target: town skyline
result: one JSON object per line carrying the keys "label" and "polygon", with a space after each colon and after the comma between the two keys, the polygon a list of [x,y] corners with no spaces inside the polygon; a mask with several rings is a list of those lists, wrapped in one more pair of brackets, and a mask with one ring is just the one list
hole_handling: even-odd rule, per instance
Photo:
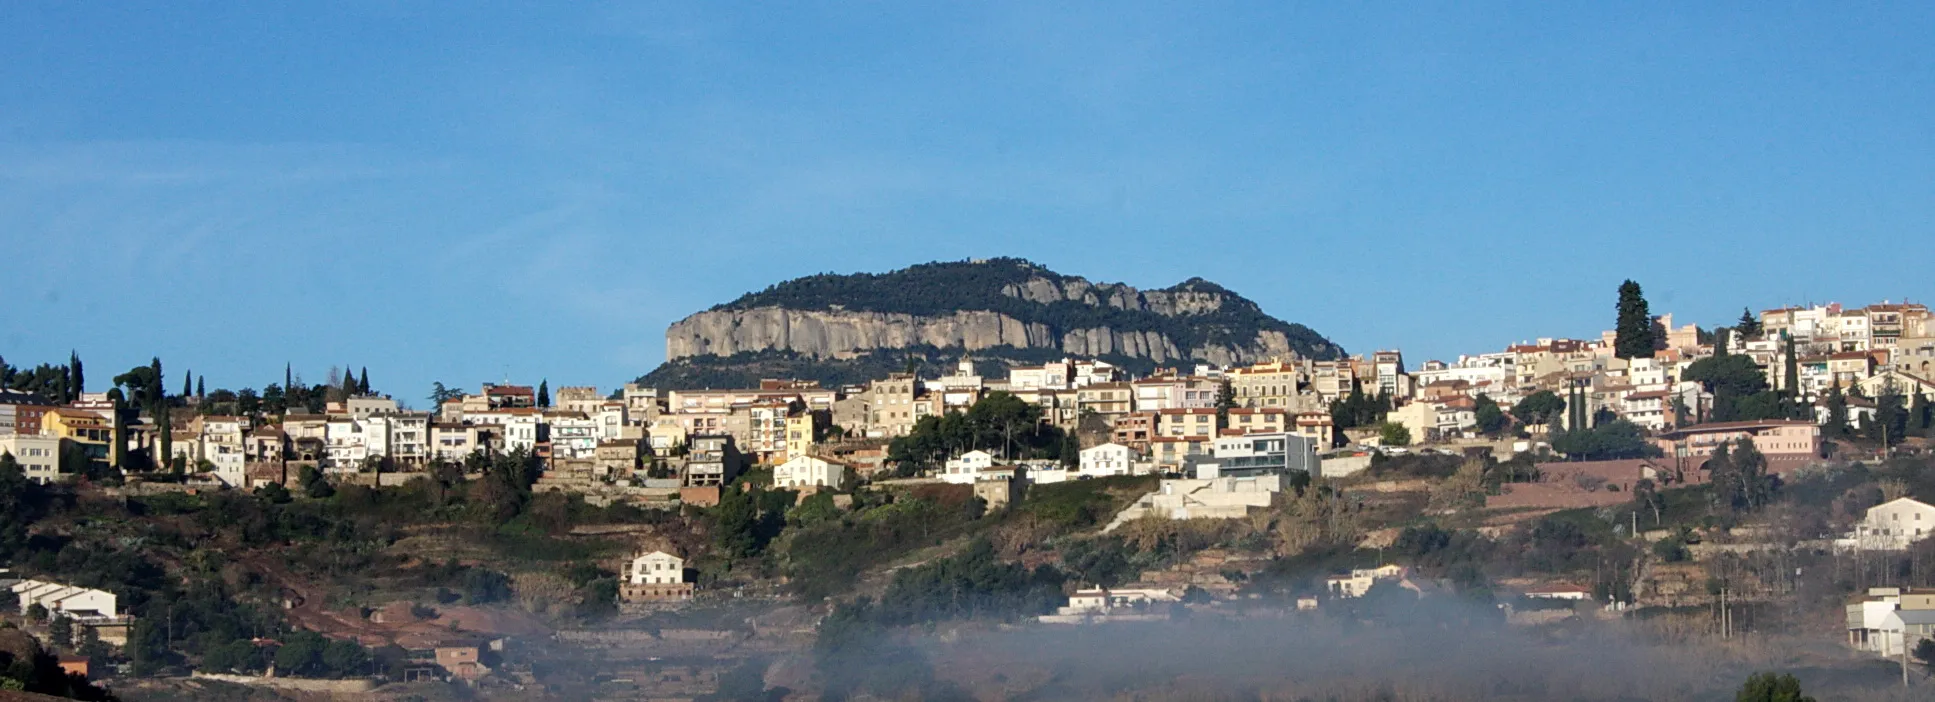
{"label": "town skyline", "polygon": [[[1605,323],[1605,292],[1627,277],[1646,284],[1657,307],[1705,324],[1724,324],[1746,306],[1927,297],[1874,264],[1869,252],[1928,238],[1935,136],[1922,116],[1935,107],[1935,65],[1922,57],[1935,17],[1928,8],[1520,8],[1338,8],[1232,4],[1212,13],[1141,5],[1055,9],[999,4],[976,8],[750,10],[713,6],[501,8],[458,14],[427,7],[300,9],[42,7],[13,9],[0,34],[0,155],[0,205],[17,316],[38,322],[0,337],[7,358],[58,358],[75,348],[109,366],[175,358],[231,385],[264,383],[288,360],[312,374],[345,362],[381,367],[394,385],[550,376],[557,382],[610,384],[648,371],[662,360],[664,327],[685,315],[799,274],[887,270],[925,261],[1015,255],[1070,273],[1151,288],[1207,277],[1354,350],[1400,345],[1422,359],[1545,333],[1589,335]],[[99,321],[121,310],[161,316],[138,335]],[[273,332],[238,333],[248,315],[275,315]]]}

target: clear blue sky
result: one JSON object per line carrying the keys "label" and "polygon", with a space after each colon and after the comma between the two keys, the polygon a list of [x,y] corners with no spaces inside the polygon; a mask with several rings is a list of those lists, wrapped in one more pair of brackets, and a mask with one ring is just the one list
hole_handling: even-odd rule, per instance
{"label": "clear blue sky", "polygon": [[471,388],[484,379],[616,386],[662,361],[664,326],[684,315],[778,280],[821,271],[878,271],[929,260],[1014,254],[1074,274],[1156,288],[1200,274],[1359,351],[1400,346],[1412,360],[1491,350],[1533,336],[1590,335],[1609,325],[1619,280],[1641,280],[1655,308],[1709,325],[1731,321],[1743,306],[1928,297],[1935,212],[1935,3],[1103,3],[1049,10],[1046,3],[492,3],[0,3],[0,263],[8,283],[0,355],[19,366],[81,352],[95,384],[153,354],[227,388],[279,382],[285,360],[314,381],[332,364],[368,365],[374,385],[420,403],[430,380]]}

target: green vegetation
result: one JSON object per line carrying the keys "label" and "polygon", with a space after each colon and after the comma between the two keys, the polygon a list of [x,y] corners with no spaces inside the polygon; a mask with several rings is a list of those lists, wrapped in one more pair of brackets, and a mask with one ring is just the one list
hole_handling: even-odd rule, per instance
{"label": "green vegetation", "polygon": [[1705,390],[1713,394],[1713,410],[1706,420],[1716,422],[1783,418],[1788,412],[1779,393],[1770,389],[1763,372],[1750,357],[1739,355],[1715,355],[1691,363],[1682,375],[1683,380],[1700,382]]}
{"label": "green vegetation", "polygon": [[1557,423],[1567,406],[1566,401],[1550,390],[1541,390],[1525,397],[1515,404],[1511,411],[1512,416],[1524,425],[1549,425]]}
{"label": "green vegetation", "polygon": [[1657,345],[1657,334],[1650,311],[1639,284],[1631,280],[1625,280],[1619,288],[1615,332],[1615,353],[1618,358],[1651,358]]}
{"label": "green vegetation", "polygon": [[1741,687],[1735,698],[1736,702],[1815,702],[1815,698],[1803,695],[1799,681],[1791,674],[1778,675],[1771,672],[1753,674]]}
{"label": "green vegetation", "polygon": [[1624,419],[1613,421],[1589,428],[1561,431],[1554,434],[1551,441],[1552,448],[1572,460],[1608,460],[1641,458],[1659,455],[1659,449],[1646,441],[1643,430],[1638,426]]}
{"label": "green vegetation", "polygon": [[986,450],[1001,456],[1052,459],[1064,458],[1063,432],[1055,426],[1043,423],[1041,407],[1006,392],[994,392],[979,400],[965,412],[953,411],[941,416],[930,415],[918,421],[909,435],[894,439],[890,445],[888,460],[899,464],[903,475],[910,475],[914,469],[934,466],[950,457],[976,449]]}

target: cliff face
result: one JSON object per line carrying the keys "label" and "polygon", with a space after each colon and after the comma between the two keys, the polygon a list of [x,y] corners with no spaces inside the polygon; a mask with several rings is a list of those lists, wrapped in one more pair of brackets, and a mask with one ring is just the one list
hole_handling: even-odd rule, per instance
{"label": "cliff face", "polygon": [[1137,359],[1159,364],[1187,361],[1238,364],[1294,355],[1324,358],[1341,356],[1341,349],[1309,329],[1270,317],[1251,301],[1199,278],[1163,290],[1141,291],[1129,286],[1061,275],[1016,258],[989,261],[927,264],[881,275],[816,276],[790,281],[676,322],[667,331],[667,362],[774,352],[833,362],[881,350],[928,348],[969,353],[1003,349],[1054,352],[1071,356]]}
{"label": "cliff face", "polygon": [[1003,347],[1054,349],[1071,356],[1096,357],[1119,355],[1161,363],[1188,360],[1237,365],[1296,353],[1284,332],[1261,330],[1248,343],[1206,344],[1187,349],[1160,332],[1109,329],[1102,327],[1058,331],[1042,323],[1028,323],[994,311],[961,311],[938,317],[868,312],[794,310],[773,307],[702,312],[675,323],[667,332],[668,360],[706,355],[725,356],[752,352],[787,351],[818,359],[845,359],[863,351],[927,346],[973,352]]}

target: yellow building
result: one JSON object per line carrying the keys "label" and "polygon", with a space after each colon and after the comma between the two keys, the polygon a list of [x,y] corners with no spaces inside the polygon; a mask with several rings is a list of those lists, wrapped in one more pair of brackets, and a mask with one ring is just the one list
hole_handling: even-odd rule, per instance
{"label": "yellow building", "polygon": [[78,444],[91,460],[106,463],[112,467],[114,460],[111,446],[115,439],[113,423],[106,418],[92,412],[62,408],[56,408],[45,413],[42,417],[42,434]]}
{"label": "yellow building", "polygon": [[105,418],[95,413],[61,408],[57,408],[44,414],[42,418],[42,434],[60,438],[73,440],[78,442],[105,446],[111,443],[113,428],[111,423]]}
{"label": "yellow building", "polygon": [[796,458],[807,455],[815,444],[816,428],[816,413],[811,411],[799,411],[785,418],[785,442],[784,461],[790,461]]}

